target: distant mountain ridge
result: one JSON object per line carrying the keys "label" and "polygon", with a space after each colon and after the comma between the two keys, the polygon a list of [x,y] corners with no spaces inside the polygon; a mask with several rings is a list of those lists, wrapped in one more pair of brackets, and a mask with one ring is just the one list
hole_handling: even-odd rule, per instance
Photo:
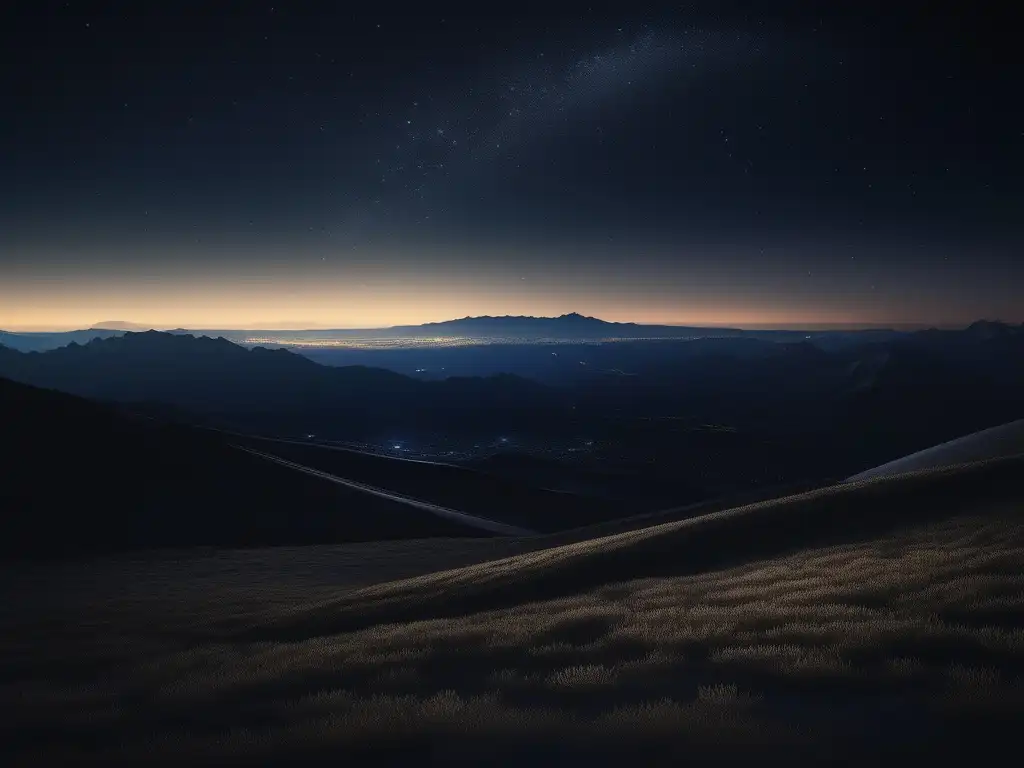
{"label": "distant mountain ridge", "polygon": [[[156,403],[182,413],[184,420],[258,434],[352,440],[372,443],[439,436],[471,443],[514,433],[538,445],[576,440],[606,441],[624,467],[672,466],[672,479],[711,491],[769,480],[797,481],[812,476],[844,476],[973,431],[1024,417],[1024,328],[988,323],[956,331],[925,331],[879,339],[875,334],[826,349],[809,339],[773,341],[748,335],[723,338],[703,337],[681,343],[576,344],[567,365],[582,374],[562,385],[505,373],[423,380],[371,365],[327,366],[285,349],[248,348],[225,339],[150,331],[76,343],[45,352],[22,352],[0,347],[0,375],[21,382],[148,410]],[[727,426],[712,445],[693,431],[701,425]],[[561,361],[561,352],[538,347],[542,357]],[[717,467],[735,461],[720,481]]]}
{"label": "distant mountain ridge", "polygon": [[16,332],[0,331],[0,345],[12,349],[25,352],[50,350],[65,346],[71,342],[84,343],[96,338],[106,338],[122,335],[124,331],[99,328],[47,333],[43,332]]}
{"label": "distant mountain ridge", "polygon": [[571,339],[576,338],[602,338],[685,337],[695,334],[717,336],[727,336],[743,334],[738,328],[701,328],[684,326],[647,325],[630,322],[613,322],[572,312],[555,317],[513,316],[477,316],[417,325],[395,326],[387,330],[409,336],[423,336],[453,334],[482,337],[514,337]]}
{"label": "distant mountain ridge", "polygon": [[[286,345],[293,341],[330,340],[343,344],[346,339],[378,340],[447,338],[480,339],[482,343],[506,342],[527,343],[538,341],[569,343],[576,341],[627,340],[746,338],[786,343],[809,339],[822,348],[833,349],[869,342],[885,342],[903,338],[934,339],[941,345],[954,338],[960,338],[962,343],[976,340],[1011,339],[1024,333],[1024,326],[989,320],[980,320],[963,329],[896,330],[888,328],[813,330],[786,329],[780,330],[725,327],[676,326],[609,321],[572,312],[555,317],[515,316],[476,316],[416,325],[402,325],[384,328],[344,329],[191,329],[179,327],[165,332],[170,334],[221,337],[236,343],[248,344],[263,338]],[[104,338],[150,329],[138,323],[111,320],[99,323],[89,329],[59,332],[0,332],[0,344],[21,351],[44,351],[64,346],[72,341],[81,344],[95,338]]]}
{"label": "distant mountain ridge", "polygon": [[393,326],[397,328],[452,326],[464,324],[492,324],[499,325],[505,323],[571,323],[577,325],[588,325],[598,327],[635,327],[638,323],[630,322],[607,321],[596,317],[583,315],[576,312],[570,312],[555,317],[524,315],[496,315],[468,316],[444,321],[432,322],[409,326]]}
{"label": "distant mountain ridge", "polygon": [[92,324],[89,330],[108,330],[131,331],[145,331],[154,329],[152,325],[144,324],[121,320],[107,320]]}

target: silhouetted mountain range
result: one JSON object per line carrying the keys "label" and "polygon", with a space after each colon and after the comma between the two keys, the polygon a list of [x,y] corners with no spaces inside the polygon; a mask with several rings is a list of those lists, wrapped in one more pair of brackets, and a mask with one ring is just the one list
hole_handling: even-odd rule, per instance
{"label": "silhouetted mountain range", "polygon": [[742,330],[731,328],[705,328],[659,325],[646,325],[628,322],[611,322],[573,312],[556,317],[512,316],[478,316],[410,326],[396,326],[388,330],[406,336],[460,335],[483,338],[493,337],[506,338],[553,338],[564,339],[583,338],[594,339],[610,337],[629,338],[658,337],[685,337],[695,335],[727,336],[743,334]]}
{"label": "silhouetted mountain range", "polygon": [[[220,337],[239,343],[251,338],[268,337],[285,342],[298,339],[384,339],[467,338],[485,341],[516,341],[557,340],[563,342],[609,339],[679,339],[740,337],[781,342],[813,339],[815,345],[827,349],[836,349],[864,343],[890,341],[906,337],[912,331],[881,328],[813,330],[789,329],[785,330],[724,328],[611,322],[573,312],[556,317],[512,316],[478,316],[425,324],[363,329],[278,329],[250,330],[174,328],[170,333],[188,335]],[[96,337],[104,338],[130,331],[149,330],[148,325],[120,320],[110,320],[95,324],[89,329],[61,332],[15,333],[0,331],[0,344],[23,351],[44,351],[66,345],[70,342],[85,343]],[[990,321],[979,321],[970,327],[973,337],[1015,335],[1023,326]],[[943,335],[961,331],[932,331],[927,333]]]}
{"label": "silhouetted mountain range", "polygon": [[108,329],[85,329],[81,330],[56,332],[32,332],[16,333],[5,331],[0,331],[0,345],[12,349],[22,351],[42,351],[59,348],[72,342],[85,343],[95,338],[106,338],[123,335],[124,331]]}
{"label": "silhouetted mountain range", "polygon": [[[565,366],[575,372],[553,387],[510,374],[425,381],[373,366],[325,366],[285,350],[247,349],[224,339],[158,332],[131,333],[35,354],[0,348],[0,376],[102,400],[173,408],[192,420],[267,434],[325,434],[334,439],[374,439],[396,434],[441,433],[475,436],[505,434],[511,429],[538,442],[584,436],[606,446],[603,460],[642,473],[661,472],[690,488],[727,488],[737,483],[802,482],[811,477],[840,477],[957,436],[1024,416],[1024,327],[988,322],[957,331],[930,330],[824,348],[811,340],[783,343],[745,336],[672,341],[637,341],[557,347],[582,351]],[[727,432],[706,432],[701,424],[727,425]],[[590,319],[580,317],[567,322],[589,325]],[[554,352],[539,347],[541,355],[552,360]]]}
{"label": "silhouetted mountain range", "polygon": [[102,400],[122,402],[160,402],[200,414],[230,417],[231,423],[261,428],[312,419],[334,419],[353,429],[450,423],[456,417],[485,422],[502,411],[523,412],[523,417],[543,418],[543,405],[555,403],[550,391],[541,385],[509,374],[487,378],[455,378],[440,382],[419,381],[388,370],[362,366],[326,367],[284,349],[244,348],[224,339],[151,331],[76,343],[50,351],[23,353],[0,347],[0,375],[22,382]]}

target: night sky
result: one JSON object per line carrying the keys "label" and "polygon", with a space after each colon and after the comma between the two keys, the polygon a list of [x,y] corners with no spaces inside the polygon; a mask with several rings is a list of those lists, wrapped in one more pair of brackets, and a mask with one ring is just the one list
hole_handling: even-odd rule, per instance
{"label": "night sky", "polygon": [[0,328],[83,327],[107,318],[184,327],[374,327],[484,314],[558,314],[575,311],[611,320],[723,324],[901,323],[963,324],[980,317],[1024,322],[1024,125],[1017,27],[983,4],[958,16],[924,15],[921,3],[684,3],[655,7],[630,2],[553,11],[563,4],[425,4],[411,17],[408,4],[280,2],[33,2],[0,12],[3,106],[0,124]]}

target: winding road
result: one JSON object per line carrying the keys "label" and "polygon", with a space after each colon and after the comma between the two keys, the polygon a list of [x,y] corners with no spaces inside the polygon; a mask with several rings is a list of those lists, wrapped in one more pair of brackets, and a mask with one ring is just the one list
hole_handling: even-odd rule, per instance
{"label": "winding road", "polygon": [[399,494],[360,482],[340,477],[237,444],[231,446],[237,449],[303,473],[395,502],[401,503],[471,527],[502,535],[515,536],[537,535],[536,531],[518,527],[468,514]]}

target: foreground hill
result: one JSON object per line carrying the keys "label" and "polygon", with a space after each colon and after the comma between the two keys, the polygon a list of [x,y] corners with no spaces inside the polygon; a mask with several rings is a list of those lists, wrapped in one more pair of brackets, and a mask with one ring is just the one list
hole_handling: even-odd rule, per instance
{"label": "foreground hill", "polygon": [[314,543],[420,537],[479,535],[479,531],[391,502],[290,470],[231,447],[218,436],[139,417],[81,399],[0,379],[0,448],[7,462],[0,490],[0,554],[32,557],[122,550],[140,547],[229,546]]}
{"label": "foreground hill", "polygon": [[[3,644],[10,671],[0,697],[7,749],[21,760],[62,761],[86,757],[127,764],[158,751],[165,759],[263,765],[333,757],[390,764],[461,759],[509,765],[557,759],[640,762],[749,757],[827,758],[857,764],[884,758],[967,759],[985,748],[1013,748],[1021,725],[1024,601],[1021,459],[1008,459],[851,484],[353,591],[341,582],[334,600],[321,587],[310,604],[276,594],[273,582],[263,582],[243,607],[189,598],[175,625],[158,622],[159,630],[117,623],[115,607],[104,641],[68,645],[61,636],[28,644],[34,623],[7,615]],[[171,598],[150,598],[148,610],[162,616],[161,602]],[[60,646],[63,663],[53,665],[50,642]]]}
{"label": "foreground hill", "polygon": [[940,444],[859,473],[849,479],[853,481],[867,480],[909,472],[946,467],[962,463],[1016,455],[1024,455],[1024,420],[1019,420],[974,433]]}
{"label": "foreground hill", "polygon": [[0,346],[0,376],[36,386],[60,390],[85,397],[121,402],[157,402],[183,409],[197,415],[248,428],[319,432],[319,425],[341,424],[348,436],[364,431],[385,432],[389,429],[442,424],[454,428],[512,420],[539,423],[564,405],[547,387],[513,376],[450,379],[442,382],[421,382],[388,370],[362,366],[328,367],[282,349],[244,348],[224,339],[150,331],[75,343],[51,351],[23,353]]}

